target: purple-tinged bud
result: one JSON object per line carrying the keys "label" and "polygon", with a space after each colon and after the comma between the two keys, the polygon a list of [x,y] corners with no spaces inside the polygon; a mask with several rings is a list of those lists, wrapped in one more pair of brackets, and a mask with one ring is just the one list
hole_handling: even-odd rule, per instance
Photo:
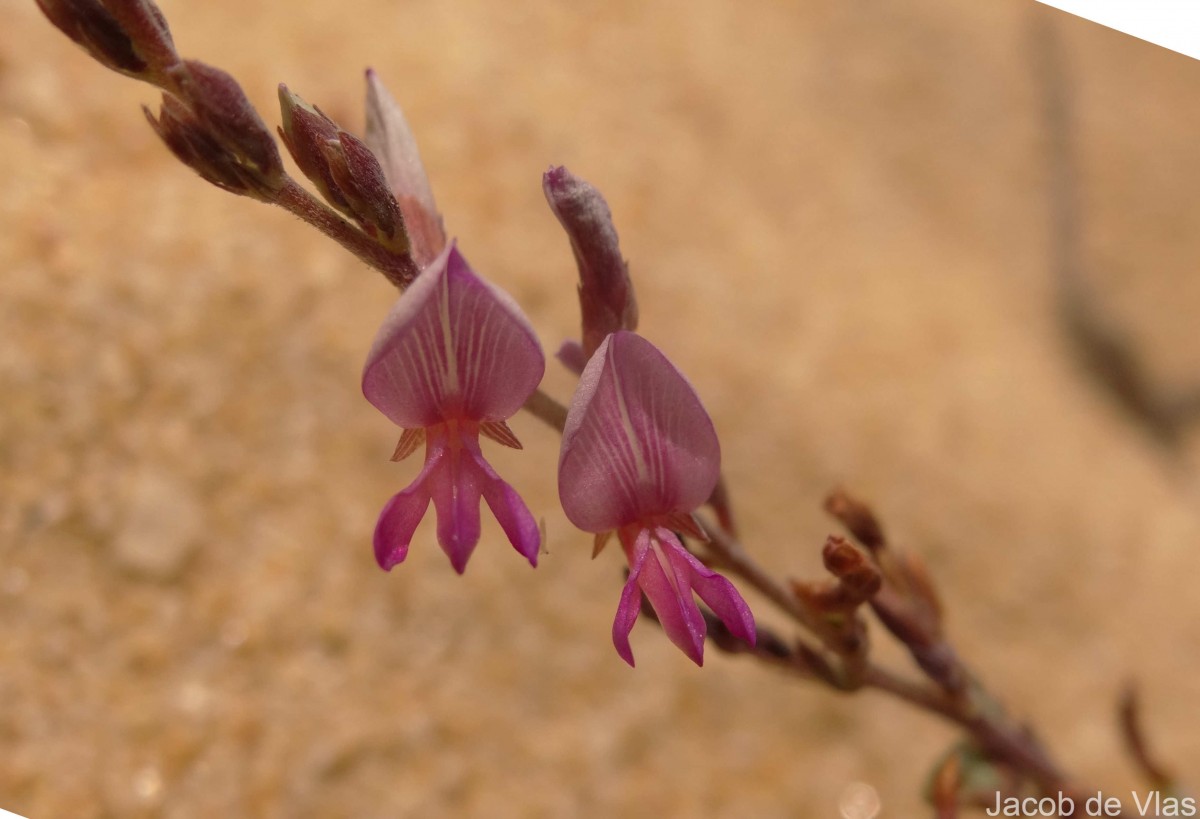
{"label": "purple-tinged bud", "polygon": [[257,176],[265,189],[276,190],[282,187],[285,177],[282,162],[273,136],[234,78],[220,69],[189,59],[166,72],[175,85],[179,96],[186,101],[198,121],[236,162],[246,166],[248,171]]}
{"label": "purple-tinged bud", "polygon": [[[131,39],[138,54],[146,60],[152,73],[159,75],[181,61],[176,51],[167,21],[161,10],[150,0],[106,0],[105,4]],[[158,82],[154,77],[146,77],[151,81]]]}
{"label": "purple-tinged bud", "polygon": [[152,128],[176,157],[210,183],[230,192],[269,202],[273,201],[275,188],[255,170],[237,160],[183,102],[168,94],[164,94],[158,119],[148,108],[142,108]]}
{"label": "purple-tinged bud", "polygon": [[353,212],[356,219],[384,245],[397,252],[408,252],[409,242],[398,203],[390,190],[378,160],[362,141],[345,131],[339,131],[337,141],[325,143],[324,152],[334,179]]}
{"label": "purple-tinged bud", "polygon": [[678,532],[695,536],[702,534],[689,515],[710,496],[719,476],[720,449],[714,426],[691,385],[659,350],[637,334],[619,329],[602,342],[582,373],[564,428],[558,479],[560,501],[569,520],[582,530],[598,534],[616,529],[631,568],[613,626],[613,642],[620,656],[633,665],[628,636],[641,610],[641,595],[647,597],[669,639],[697,664],[702,664],[706,625],[692,592],[711,608],[736,638],[754,644],[755,624],[747,604],[729,581],[701,563],[682,545]]}
{"label": "purple-tinged bud", "polygon": [[610,209],[603,197],[593,186],[572,174],[564,167],[553,167],[543,175],[543,190],[550,207],[568,235],[578,268],[580,282],[578,289],[582,319],[582,344],[585,356],[590,357],[608,334],[621,330],[637,330],[638,313],[634,291],[627,264],[622,257]]}
{"label": "purple-tinged bud", "polygon": [[1118,712],[1120,731],[1126,750],[1146,780],[1156,788],[1164,791],[1179,792],[1181,783],[1178,776],[1174,770],[1165,765],[1151,747],[1144,722],[1140,693],[1136,681],[1130,680],[1126,685],[1120,697]]}
{"label": "purple-tinged bud", "polygon": [[427,176],[419,155],[415,139],[400,107],[373,70],[366,71],[367,88],[365,144],[379,161],[388,184],[398,203],[411,247],[411,254],[419,267],[424,268],[439,256],[446,244],[446,235]]}
{"label": "purple-tinged bud", "polygon": [[140,76],[148,69],[148,61],[139,52],[130,36],[109,10],[98,0],[36,0],[39,7],[51,23],[103,65],[113,70],[136,77]]}
{"label": "purple-tinged bud", "polygon": [[391,192],[379,162],[366,145],[344,130],[317,108],[309,104],[281,83],[279,90],[282,119],[281,137],[300,169],[314,184],[328,203],[356,221],[369,233],[390,250],[405,253],[408,249],[408,241],[398,204]]}
{"label": "purple-tinged bud", "polygon": [[302,172],[316,187],[326,201],[348,215],[353,216],[346,201],[333,178],[323,148],[328,142],[337,142],[339,127],[319,110],[288,89],[286,85],[280,84],[278,91],[281,110],[282,125],[279,132],[285,146]]}

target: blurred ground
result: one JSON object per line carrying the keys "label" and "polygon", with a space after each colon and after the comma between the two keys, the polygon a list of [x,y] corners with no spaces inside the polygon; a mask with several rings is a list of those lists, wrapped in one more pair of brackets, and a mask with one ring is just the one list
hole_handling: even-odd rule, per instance
{"label": "blurred ground", "polygon": [[[281,80],[346,124],[361,122],[361,68],[374,64],[409,111],[449,227],[474,265],[521,300],[548,349],[575,330],[572,259],[540,192],[539,173],[563,162],[607,194],[639,285],[644,330],[693,378],[715,416],[748,544],[781,573],[816,573],[818,547],[833,525],[818,510],[825,491],[842,482],[874,501],[896,539],[922,551],[942,584],[959,648],[1081,778],[1119,794],[1136,784],[1119,750],[1111,718],[1119,686],[1131,675],[1143,682],[1151,730],[1165,757],[1194,772],[1200,759],[1200,602],[1200,435],[1194,425],[1172,449],[1155,442],[1080,366],[1056,312],[1045,126],[1030,24],[1050,16],[1062,47],[1074,103],[1084,274],[1097,306],[1125,331],[1153,383],[1172,391],[1200,374],[1198,331],[1200,64],[1029,2],[696,0],[690,3],[587,2],[176,0],[164,3],[182,52],[231,70],[274,123],[274,85]],[[0,0],[0,794],[0,806],[34,817],[642,816],[829,817],[850,782],[878,787],[888,816],[920,816],[923,775],[954,734],[942,724],[874,694],[842,699],[714,653],[700,672],[644,623],[635,631],[636,672],[619,662],[608,637],[620,585],[617,553],[589,561],[590,540],[568,526],[554,500],[557,439],[527,416],[512,422],[527,451],[488,453],[548,523],[550,555],[531,573],[491,526],[463,579],[452,573],[427,526],[405,565],[386,575],[373,565],[369,536],[380,505],[413,476],[411,466],[388,463],[396,432],[358,393],[361,359],[394,294],[382,280],[281,212],[223,194],[174,164],[138,114],[153,92],[95,66],[22,0]],[[566,399],[571,382],[553,371],[547,387]]]}

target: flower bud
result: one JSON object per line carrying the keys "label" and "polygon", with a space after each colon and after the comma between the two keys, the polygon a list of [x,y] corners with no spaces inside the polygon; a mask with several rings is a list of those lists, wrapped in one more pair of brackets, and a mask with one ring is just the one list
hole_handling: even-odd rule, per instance
{"label": "flower bud", "polygon": [[[131,39],[137,52],[147,63],[152,73],[160,76],[169,68],[180,62],[165,16],[151,0],[106,0],[105,5]],[[142,77],[150,81],[162,85],[156,77]]]}
{"label": "flower bud", "polygon": [[339,131],[337,140],[326,143],[323,147],[333,177],[353,212],[355,218],[384,244],[394,251],[403,252],[408,249],[408,242],[398,203],[390,190],[379,162],[362,141],[345,131]]}
{"label": "flower bud", "polygon": [[209,182],[229,192],[271,202],[275,188],[255,170],[239,162],[183,102],[165,93],[157,120],[148,108],[142,108],[151,126],[175,156]]}
{"label": "flower bud", "polygon": [[38,6],[54,26],[83,48],[96,60],[110,69],[137,77],[147,71],[148,61],[139,53],[132,39],[115,17],[97,0],[37,0]]}
{"label": "flower bud", "polygon": [[226,152],[232,160],[244,166],[248,174],[255,176],[263,189],[278,190],[283,184],[285,171],[273,136],[236,81],[227,72],[189,59],[166,72],[175,85],[179,95],[189,104],[197,121]]}
{"label": "flower bud", "polygon": [[638,316],[633,287],[626,264],[621,255],[617,235],[607,203],[595,188],[572,174],[565,167],[553,167],[543,175],[543,189],[548,203],[569,237],[578,268],[580,281],[578,290],[582,317],[582,345],[585,356],[590,358],[606,336],[619,330],[636,330]]}
{"label": "flower bud", "polygon": [[364,143],[341,128],[321,111],[281,85],[279,91],[283,125],[280,132],[286,146],[305,176],[310,179],[329,204],[355,220],[369,233],[391,250],[405,252],[408,248],[408,239],[400,210],[377,158]]}
{"label": "flower bud", "polygon": [[285,146],[302,172],[316,187],[326,201],[349,215],[347,203],[332,176],[322,148],[326,143],[337,140],[338,127],[320,111],[289,90],[284,84],[280,84],[278,91],[282,123],[280,134]]}
{"label": "flower bud", "polygon": [[365,143],[380,164],[388,185],[398,203],[409,246],[408,251],[419,267],[424,268],[439,256],[446,243],[446,234],[434,200],[432,189],[418,151],[415,138],[400,107],[374,71],[369,69],[366,74],[367,87]]}

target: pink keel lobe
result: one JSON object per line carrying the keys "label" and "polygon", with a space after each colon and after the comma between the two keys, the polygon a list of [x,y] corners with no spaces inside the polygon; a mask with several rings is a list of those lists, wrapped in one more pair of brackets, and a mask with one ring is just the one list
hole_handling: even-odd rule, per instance
{"label": "pink keel lobe", "polygon": [[642,591],[639,584],[643,561],[632,565],[620,598],[612,629],[613,643],[620,657],[633,668],[635,664],[629,640],[629,636],[641,612]]}
{"label": "pink keel lobe", "polygon": [[515,549],[536,568],[541,543],[541,533],[537,523],[518,493],[499,476],[481,456],[477,460],[483,476],[482,491],[483,497],[496,519]]}
{"label": "pink keel lobe", "polygon": [[694,591],[708,605],[733,635],[753,645],[756,635],[753,618],[746,603],[730,582],[702,564],[683,547],[672,531],[662,528],[640,530],[632,545],[627,547],[631,568],[613,625],[613,641],[619,655],[630,665],[634,665],[629,639],[629,634],[639,614],[642,594],[648,600],[668,638],[698,665],[703,665],[703,649],[708,627],[692,595]]}
{"label": "pink keel lobe", "polygon": [[[668,558],[674,568],[677,577],[687,577],[687,585],[713,612],[733,636],[751,645],[756,644],[756,630],[753,616],[747,604],[730,581],[706,566],[675,540],[673,534],[669,533],[675,546],[668,551]],[[660,536],[665,530],[659,530]]]}
{"label": "pink keel lobe", "polygon": [[478,468],[472,453],[465,451],[465,435],[458,429],[441,426],[428,430],[432,439],[435,435],[444,442],[446,453],[439,469],[430,478],[430,491],[437,514],[437,540],[457,573],[462,574],[481,534],[480,506],[481,492]]}
{"label": "pink keel lobe", "polygon": [[377,561],[386,570],[403,561],[416,528],[432,500],[437,514],[437,535],[439,543],[458,573],[463,573],[481,535],[480,500],[485,500],[514,548],[535,567],[541,540],[537,523],[516,491],[503,480],[483,457],[478,441],[478,431],[469,424],[452,423],[428,428],[426,460],[421,472],[409,487],[392,498],[382,512],[375,531],[375,549]]}
{"label": "pink keel lobe", "polygon": [[388,571],[406,558],[411,540],[418,524],[425,514],[430,501],[428,494],[410,489],[396,494],[385,506],[379,517],[374,534],[374,548],[376,559],[381,568]]}
{"label": "pink keel lobe", "polygon": [[429,487],[430,476],[437,471],[441,461],[441,449],[430,447],[427,451],[424,465],[416,479],[405,489],[393,496],[385,506],[378,519],[373,539],[376,559],[381,568],[388,571],[406,558],[410,543],[417,527],[428,508],[431,498]]}

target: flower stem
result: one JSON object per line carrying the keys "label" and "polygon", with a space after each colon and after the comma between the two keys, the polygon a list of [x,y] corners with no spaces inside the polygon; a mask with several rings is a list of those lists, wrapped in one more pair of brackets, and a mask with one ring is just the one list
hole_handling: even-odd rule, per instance
{"label": "flower stem", "polygon": [[[1069,795],[1083,793],[1083,789],[1071,784],[1036,737],[1009,717],[980,685],[973,683],[965,694],[955,695],[941,687],[902,677],[877,664],[867,663],[859,685],[882,692],[958,725],[992,758],[1029,777],[1045,792],[1053,793],[1060,790]],[[709,539],[708,548],[730,572],[745,581],[801,626],[806,636],[821,633],[813,615],[790,589],[759,564],[736,538],[724,529],[697,515]],[[527,401],[524,409],[561,433],[565,423],[568,408],[539,388]],[[750,651],[745,653],[807,679],[817,679],[843,691],[850,691],[812,669],[810,664],[768,654]],[[808,651],[822,655],[822,661],[830,661],[829,651],[813,649],[806,638],[804,644]],[[964,666],[961,671],[965,679],[976,679]]]}
{"label": "flower stem", "polygon": [[397,288],[404,289],[415,278],[419,271],[415,262],[410,255],[394,253],[386,249],[371,237],[326,206],[289,176],[275,198],[275,203],[333,239],[368,265],[378,270]]}
{"label": "flower stem", "polygon": [[532,393],[523,406],[525,410],[561,433],[564,430],[568,409],[560,402],[539,388]]}

